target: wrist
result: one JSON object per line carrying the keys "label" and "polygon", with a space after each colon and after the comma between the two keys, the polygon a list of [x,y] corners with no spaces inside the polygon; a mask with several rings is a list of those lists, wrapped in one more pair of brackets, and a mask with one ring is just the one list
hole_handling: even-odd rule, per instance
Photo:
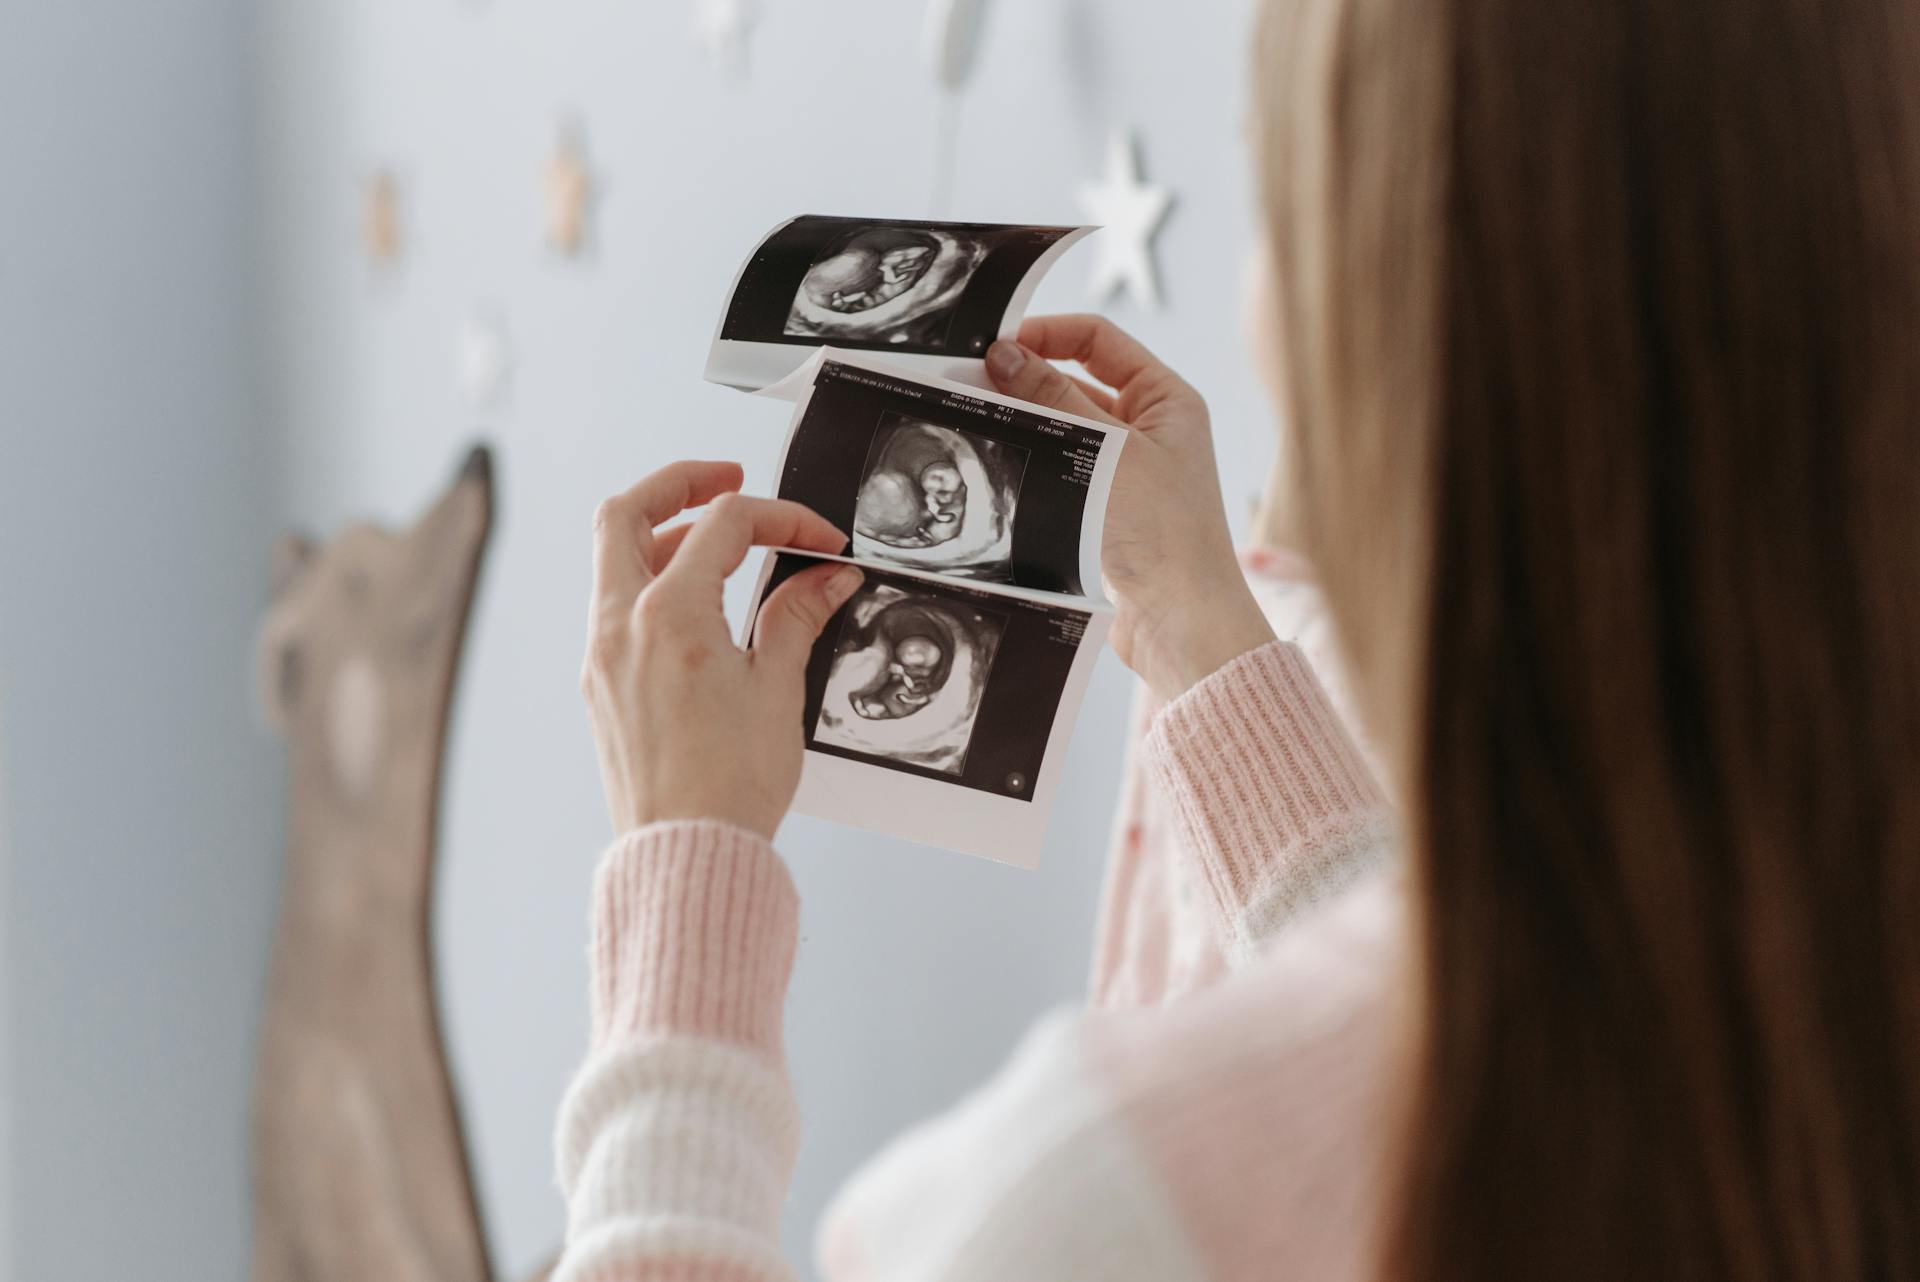
{"label": "wrist", "polygon": [[670,789],[637,805],[628,817],[630,830],[656,824],[709,822],[736,828],[771,842],[785,814],[787,806],[766,803],[753,788],[743,786],[717,795],[715,790],[707,788]]}
{"label": "wrist", "polygon": [[1276,635],[1264,623],[1260,626],[1220,632],[1196,639],[1182,650],[1177,660],[1163,671],[1158,681],[1149,683],[1157,697],[1163,702],[1171,701],[1242,656],[1273,641]]}
{"label": "wrist", "polygon": [[717,806],[685,806],[656,809],[632,816],[624,824],[616,823],[617,837],[654,829],[690,827],[706,827],[718,830],[730,830],[740,835],[772,843],[779,824],[768,824],[761,819]]}
{"label": "wrist", "polygon": [[1237,658],[1273,641],[1276,635],[1243,581],[1236,580],[1167,604],[1160,613],[1162,621],[1153,663],[1140,672],[1155,696],[1164,702],[1174,699]]}
{"label": "wrist", "polygon": [[769,822],[766,816],[747,812],[737,806],[697,805],[665,806],[651,810],[637,817],[630,830],[650,827],[655,825],[707,823],[735,829],[771,843],[779,825],[778,817]]}

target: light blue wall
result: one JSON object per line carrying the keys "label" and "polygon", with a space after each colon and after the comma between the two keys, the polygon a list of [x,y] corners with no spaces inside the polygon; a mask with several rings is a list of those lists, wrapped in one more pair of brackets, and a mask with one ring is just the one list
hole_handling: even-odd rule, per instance
{"label": "light blue wall", "polygon": [[[768,225],[794,212],[929,213],[938,104],[918,52],[920,6],[890,0],[768,4],[745,81],[721,77],[692,51],[688,3],[277,3],[263,73],[272,300],[272,416],[286,454],[289,508],[320,528],[367,508],[398,519],[438,480],[466,436],[483,431],[500,446],[502,528],[483,587],[455,733],[438,938],[451,1036],[468,1099],[482,1194],[503,1264],[520,1270],[555,1242],[562,1213],[550,1179],[550,1113],[584,1039],[583,911],[589,873],[606,831],[576,681],[590,511],[600,497],[670,458],[691,454],[742,458],[765,485],[784,429],[781,410],[699,382],[704,348],[736,261]],[[806,1255],[812,1220],[839,1179],[897,1128],[947,1103],[993,1068],[1035,1012],[1082,991],[1107,816],[1113,801],[1128,684],[1109,659],[1073,749],[1045,868],[1033,876],[795,819],[782,838],[805,899],[801,958],[789,1010],[790,1050],[808,1129],[787,1223],[791,1250]],[[1248,227],[1240,151],[1241,8],[1084,0],[1009,0],[996,14],[960,117],[954,216],[1072,221],[1074,184],[1098,171],[1110,127],[1139,123],[1149,170],[1181,199],[1161,244],[1169,312],[1119,312],[1214,395],[1231,494],[1250,497],[1267,459],[1262,412],[1237,341],[1237,279]],[[576,115],[605,181],[597,251],[583,264],[556,259],[541,246],[541,172],[559,120]],[[462,316],[476,304],[500,309],[513,332],[517,369],[509,406],[478,417],[453,392],[452,349]],[[357,199],[370,166],[396,165],[407,197],[408,258],[394,280],[372,279],[356,257]],[[1042,294],[1043,307],[1079,306],[1085,251]]]}
{"label": "light blue wall", "polygon": [[263,595],[275,441],[254,415],[252,356],[249,8],[240,0],[66,0],[0,6],[0,649],[9,834],[3,941],[11,1130],[5,1152],[11,1211],[0,1276],[100,1282],[132,1278],[237,1279],[245,1270],[245,1086],[280,844],[278,770],[250,721],[246,683],[251,623]]}
{"label": "light blue wall", "polygon": [[[10,899],[12,870],[10,818],[6,792],[5,761],[6,727],[4,707],[0,707],[0,1276],[11,1276],[15,1256],[14,1197],[18,1103],[14,1091],[11,959],[6,942],[12,938]],[[5,656],[0,652],[0,682],[4,682]]]}
{"label": "light blue wall", "polygon": [[[445,1006],[497,1257],[514,1274],[544,1256],[561,1231],[548,1142],[553,1108],[583,1045],[585,893],[606,826],[576,681],[592,506],[645,470],[684,454],[742,458],[764,488],[784,430],[782,409],[699,381],[704,348],[737,259],[771,223],[798,211],[927,215],[941,111],[918,48],[921,5],[899,0],[766,0],[747,79],[729,80],[698,58],[689,37],[692,0],[64,0],[0,9],[0,738],[11,828],[0,841],[5,1018],[0,1074],[15,1124],[4,1150],[14,1233],[0,1220],[0,1277],[237,1279],[244,1275],[246,1086],[278,868],[279,752],[251,722],[244,687],[270,535],[291,522],[324,532],[360,515],[405,520],[477,434],[498,446],[503,493],[454,726],[437,933]],[[1130,684],[1107,658],[1069,758],[1044,869],[1032,875],[797,819],[782,834],[804,897],[803,944],[789,1011],[790,1050],[808,1128],[786,1234],[802,1260],[823,1201],[863,1155],[989,1074],[1037,1011],[1081,994]],[[1212,397],[1232,507],[1250,501],[1269,458],[1265,417],[1236,334],[1249,196],[1241,172],[1242,4],[1168,5],[1149,0],[1000,0],[958,121],[953,217],[1073,221],[1073,186],[1098,174],[1110,128],[1140,125],[1146,167],[1180,202],[1159,244],[1168,311],[1115,310]],[[596,248],[584,263],[558,260],[541,245],[542,170],[558,124],[582,120],[603,183]],[[474,415],[454,393],[454,347],[463,316],[481,305],[509,321],[518,366],[507,405]],[[379,164],[396,166],[405,196],[406,260],[390,277],[368,272],[358,245],[362,183]],[[1041,309],[1078,308],[1091,256],[1079,249],[1041,294]]]}
{"label": "light blue wall", "polygon": [[[321,528],[368,507],[396,519],[439,479],[467,435],[482,431],[499,445],[504,483],[499,537],[485,578],[455,732],[439,938],[447,1013],[472,1123],[483,1197],[504,1264],[522,1269],[555,1242],[562,1218],[550,1171],[551,1109],[583,1046],[585,894],[606,827],[577,684],[591,510],[598,499],[678,455],[739,458],[764,488],[784,434],[784,409],[700,382],[706,344],[738,260],[773,222],[797,212],[929,214],[940,104],[920,54],[921,5],[898,0],[765,1],[748,77],[732,81],[703,62],[689,39],[691,0],[419,3],[276,1],[265,73],[273,287],[273,417],[289,462],[289,506]],[[787,1025],[807,1134],[787,1220],[789,1249],[808,1259],[812,1223],[833,1187],[893,1131],[945,1105],[994,1069],[1036,1011],[1082,993],[1129,685],[1109,656],[1074,745],[1043,870],[1030,875],[795,818],[782,836],[804,896],[803,940]],[[1240,145],[1244,7],[1112,0],[1002,0],[960,112],[953,217],[1072,222],[1075,184],[1098,175],[1110,128],[1138,124],[1148,173],[1174,188],[1179,202],[1160,244],[1168,311],[1115,310],[1213,395],[1236,510],[1257,490],[1269,456],[1264,414],[1238,340],[1238,282],[1250,221]],[[559,120],[584,121],[589,155],[605,179],[596,250],[584,263],[558,259],[543,247],[541,175]],[[518,362],[511,402],[497,413],[468,414],[455,394],[451,351],[465,311],[481,304],[508,317]],[[356,256],[357,205],[367,171],[391,163],[406,191],[407,257],[395,279],[373,279]],[[1091,246],[1070,255],[1039,300],[1048,310],[1082,306]]]}

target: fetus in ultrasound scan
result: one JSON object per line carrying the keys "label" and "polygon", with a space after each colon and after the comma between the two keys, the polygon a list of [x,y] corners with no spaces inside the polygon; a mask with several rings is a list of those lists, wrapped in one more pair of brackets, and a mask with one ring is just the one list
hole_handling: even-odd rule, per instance
{"label": "fetus in ultrasound scan", "polygon": [[955,643],[953,624],[939,606],[907,599],[882,610],[871,625],[884,662],[867,686],[850,694],[850,702],[858,715],[870,719],[890,719],[917,714],[937,694],[951,674]]}
{"label": "fetus in ultrasound scan", "polygon": [[851,339],[875,343],[937,345],[945,340],[955,308],[988,250],[979,238],[946,231],[881,225],[857,231],[828,247],[806,272],[795,295],[784,331],[789,336]]}
{"label": "fetus in ultrasound scan", "polygon": [[962,770],[981,700],[1006,622],[1005,616],[931,593],[907,591],[889,584],[869,583],[850,602],[836,646],[814,740],[956,775]]}
{"label": "fetus in ultrasound scan", "polygon": [[810,300],[822,308],[841,313],[860,312],[893,300],[920,280],[934,261],[938,246],[929,235],[878,231],[865,233],[835,255],[814,266],[802,283]]}
{"label": "fetus in ultrasound scan", "polygon": [[1012,524],[1028,454],[1022,448],[912,419],[896,418],[877,429],[856,501],[854,525],[856,555],[973,578],[1004,581],[1011,578]]}

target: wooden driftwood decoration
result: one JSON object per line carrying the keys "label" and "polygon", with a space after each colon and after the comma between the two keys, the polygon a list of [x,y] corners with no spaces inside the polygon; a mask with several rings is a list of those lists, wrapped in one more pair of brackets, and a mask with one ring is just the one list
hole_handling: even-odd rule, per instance
{"label": "wooden driftwood decoration", "polygon": [[430,932],[438,797],[452,690],[493,505],[490,455],[477,447],[447,490],[408,530],[350,527],[323,547],[285,539],[277,557],[274,600],[263,630],[259,656],[262,705],[287,740],[289,780],[286,862],[254,1096],[254,1282],[488,1282],[491,1271],[437,1013]]}

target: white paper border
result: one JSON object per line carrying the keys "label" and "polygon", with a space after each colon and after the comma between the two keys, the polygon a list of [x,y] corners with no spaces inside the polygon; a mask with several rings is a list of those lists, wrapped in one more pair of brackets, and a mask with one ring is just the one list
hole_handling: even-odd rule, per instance
{"label": "white paper border", "polygon": [[[803,814],[1031,870],[1038,867],[1065,752],[1112,620],[1111,607],[1081,598],[1000,585],[979,584],[888,566],[876,571],[1035,602],[1088,614],[1086,627],[1060,695],[1031,799],[1023,800],[807,748],[792,810]],[[777,556],[782,554],[861,565],[850,558],[776,548],[767,552],[753,590],[752,604],[742,630],[742,645],[747,644]]]}

